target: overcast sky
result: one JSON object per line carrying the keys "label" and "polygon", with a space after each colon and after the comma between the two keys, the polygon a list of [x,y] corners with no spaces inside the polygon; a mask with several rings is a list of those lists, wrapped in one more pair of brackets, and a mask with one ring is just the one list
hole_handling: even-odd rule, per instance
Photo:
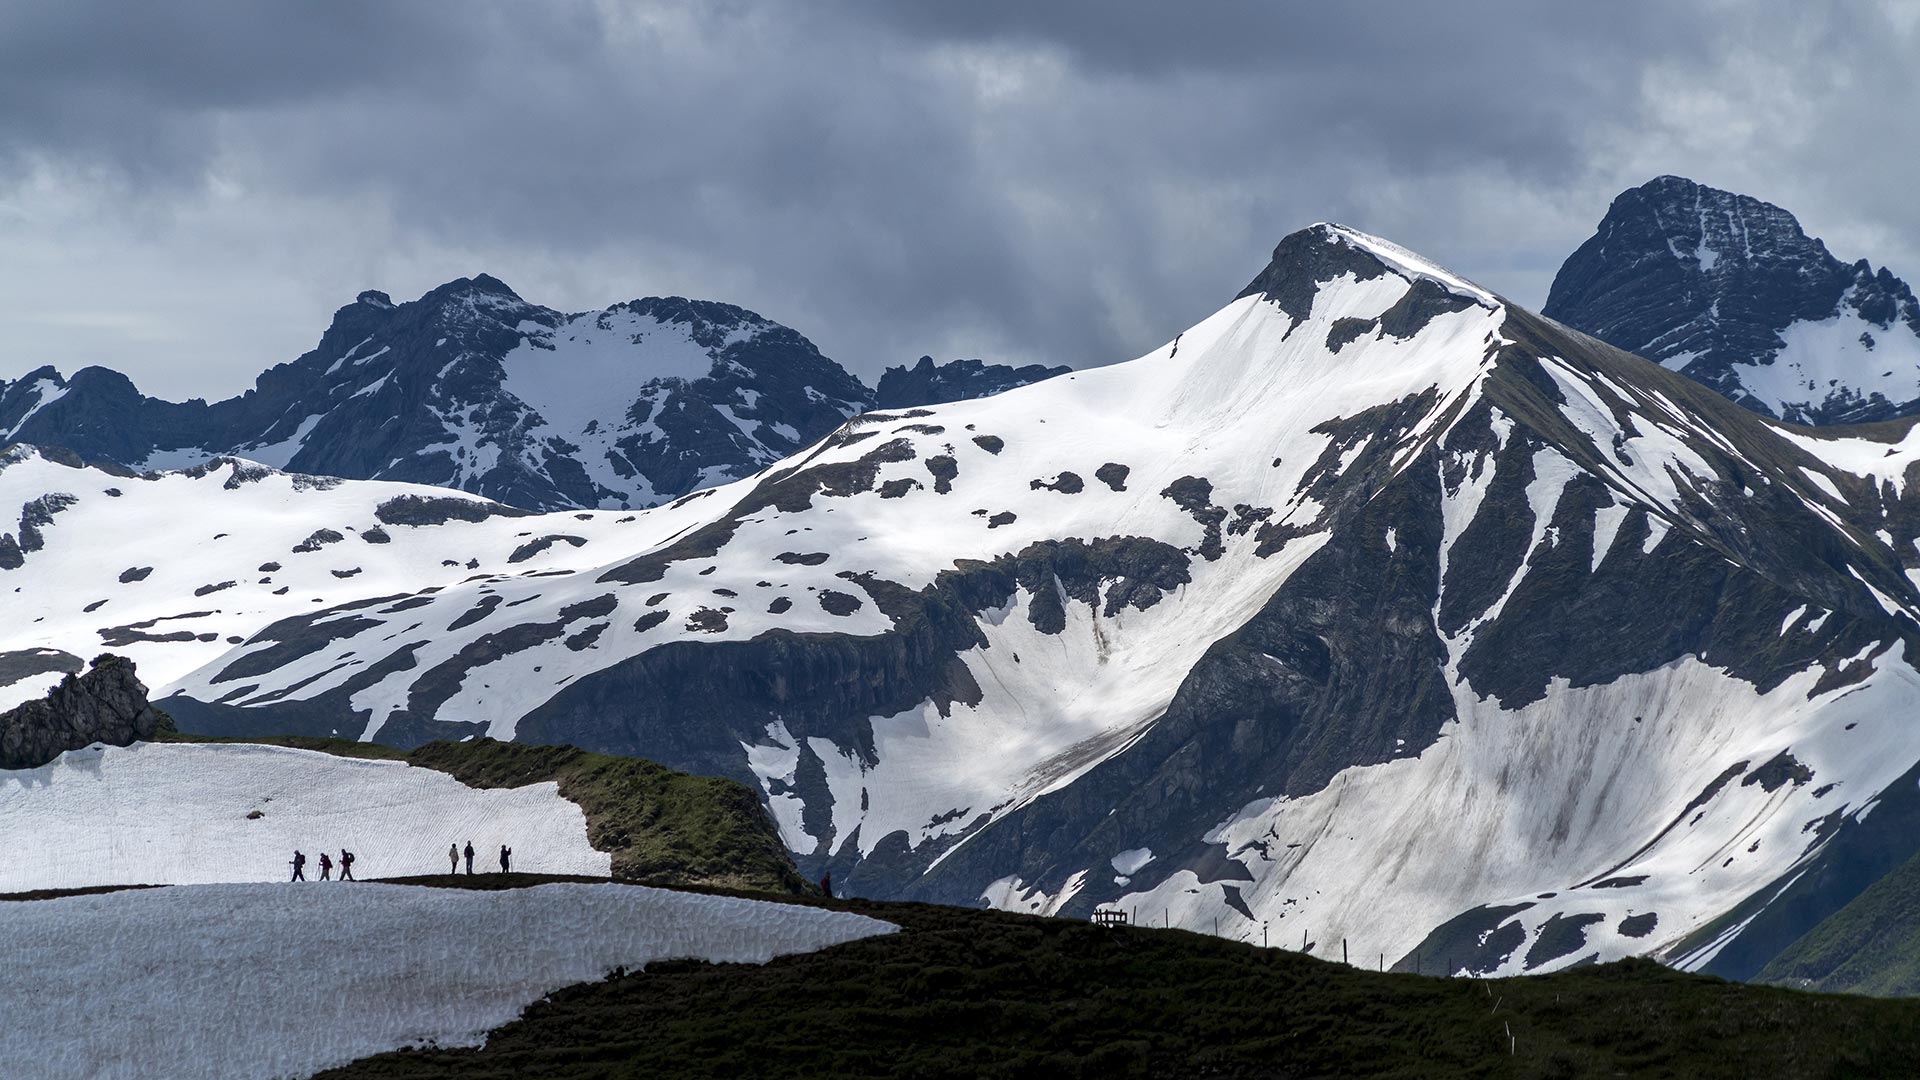
{"label": "overcast sky", "polygon": [[150,394],[225,396],[314,345],[332,312],[366,287],[409,300],[446,279],[489,271],[535,302],[577,311],[654,293],[729,300],[793,326],[863,377],[924,354],[1089,366],[1144,353],[1232,298],[1284,233],[1325,218],[1388,236],[1530,306],[1542,302],[1554,271],[1622,189],[1669,171],[1786,205],[1841,258],[1866,257],[1920,279],[1914,116],[1920,115],[1920,0],[1848,4],[1615,0],[1602,4],[1368,4],[1066,0],[703,0],[693,3],[519,3],[0,0],[0,377],[99,363],[127,371]]}

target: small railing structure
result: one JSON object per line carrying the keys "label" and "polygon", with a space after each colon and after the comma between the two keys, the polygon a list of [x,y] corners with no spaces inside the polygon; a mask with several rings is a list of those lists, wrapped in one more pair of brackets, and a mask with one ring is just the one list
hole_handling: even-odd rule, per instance
{"label": "small railing structure", "polygon": [[1096,909],[1092,915],[1092,920],[1096,925],[1109,928],[1123,927],[1129,924],[1127,911],[1119,909]]}

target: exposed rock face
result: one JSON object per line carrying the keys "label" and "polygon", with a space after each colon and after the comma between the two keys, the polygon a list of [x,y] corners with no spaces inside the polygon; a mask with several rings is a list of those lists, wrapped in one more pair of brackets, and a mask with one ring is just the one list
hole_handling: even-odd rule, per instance
{"label": "exposed rock face", "polygon": [[1073,369],[1063,366],[1026,365],[1019,367],[989,363],[976,359],[960,359],[937,365],[930,356],[922,356],[913,367],[890,366],[879,379],[876,404],[883,409],[901,409],[984,397],[1067,373]]}
{"label": "exposed rock face", "polygon": [[1595,232],[1561,267],[1542,313],[1701,381],[1749,409],[1801,424],[1862,423],[1920,413],[1920,306],[1908,284],[1863,260],[1850,264],[1833,256],[1819,239],[1808,237],[1792,214],[1778,206],[1667,175],[1618,195]]}
{"label": "exposed rock face", "polygon": [[88,672],[78,675],[70,674],[41,701],[27,703],[0,715],[0,770],[32,769],[49,763],[62,753],[99,742],[120,746],[151,737],[172,724],[166,715],[149,704],[146,687],[137,679],[132,662],[111,653],[95,657]]}

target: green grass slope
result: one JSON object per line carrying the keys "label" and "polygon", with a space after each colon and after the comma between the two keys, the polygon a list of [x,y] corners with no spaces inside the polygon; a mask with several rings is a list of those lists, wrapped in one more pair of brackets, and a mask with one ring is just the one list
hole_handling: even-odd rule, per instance
{"label": "green grass slope", "polygon": [[336,1080],[377,1078],[906,1077],[1506,1077],[1835,1078],[1909,1075],[1920,1054],[1920,1002],[1809,994],[1683,974],[1648,961],[1630,961],[1517,980],[1469,980],[1374,972],[1177,930],[1102,930],[1088,923],[919,904],[809,900],[895,922],[904,931],[756,966],[674,962],[563,990],[534,1005],[477,1049],[414,1049],[375,1056],[321,1075]]}
{"label": "green grass slope", "polygon": [[580,806],[587,818],[589,843],[612,856],[612,875],[619,881],[664,885],[699,885],[768,892],[797,893],[808,889],[791,862],[773,824],[753,791],[729,779],[684,774],[646,760],[590,752],[569,746],[519,744],[482,738],[459,742],[433,742],[405,751],[373,743],[299,736],[229,739],[192,735],[168,735],[170,741],[267,743],[354,757],[397,760],[447,773],[473,788],[514,787],[556,780],[561,795]]}
{"label": "green grass slope", "polygon": [[1855,899],[1824,920],[1769,962],[1757,976],[1757,981],[1809,989],[1888,996],[1920,996],[1920,855],[1916,855],[1870,886]]}

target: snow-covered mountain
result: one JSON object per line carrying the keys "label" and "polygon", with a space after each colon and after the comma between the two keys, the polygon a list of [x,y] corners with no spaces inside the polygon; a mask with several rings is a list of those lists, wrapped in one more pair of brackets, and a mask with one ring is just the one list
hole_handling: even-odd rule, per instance
{"label": "snow-covered mountain", "polygon": [[[471,496],[393,483],[324,481],[233,460],[168,475],[120,476],[16,449],[0,472],[0,506],[22,506],[0,664],[112,647],[134,658],[183,728],[219,733],[304,732],[407,742],[473,733],[607,749],[756,784],[802,866],[865,893],[1078,914],[1108,901],[1194,928],[1307,942],[1509,973],[1642,952],[1736,976],[1759,965],[1920,845],[1920,737],[1913,730],[1920,497],[1907,482],[1920,450],[1909,421],[1821,437],[1772,423],[1676,373],[1567,330],[1384,241],[1326,224],[1287,237],[1246,292],[1169,343],[1132,362],[1063,375],[988,398],[857,417],[802,452],[744,479],[650,510],[519,515]],[[43,673],[4,688],[18,698],[45,688]]]}
{"label": "snow-covered mountain", "polygon": [[173,403],[142,396],[124,375],[102,368],[83,369],[70,380],[44,368],[0,389],[0,438],[68,448],[86,457],[142,468],[185,466],[230,454],[318,475],[410,481],[457,488],[530,508],[647,506],[700,487],[745,475],[806,445],[872,403],[873,393],[796,332],[736,306],[671,297],[642,299],[579,315],[529,304],[497,279],[483,275],[450,283],[399,306],[382,293],[366,292],[339,312],[314,351],[262,374],[252,392],[226,401]]}
{"label": "snow-covered mountain", "polygon": [[451,487],[532,509],[640,508],[749,474],[809,444],[878,401],[900,407],[983,396],[1070,370],[966,360],[887,369],[878,395],[795,331],[735,306],[673,297],[643,299],[574,315],[528,303],[497,279],[484,275],[445,284],[413,302],[394,305],[386,294],[369,290],[338,312],[315,350],[262,374],[251,392],[219,402],[172,402],[145,396],[119,371],[90,366],[67,378],[49,366],[0,385],[0,439],[71,450],[85,459],[139,469],[184,467],[231,455],[314,475],[404,481]]}
{"label": "snow-covered mountain", "polygon": [[1665,175],[1617,196],[1595,232],[1560,268],[1543,311],[1546,315],[1703,382],[1750,409],[1801,424],[1860,423],[1920,413],[1920,305],[1906,282],[1861,260],[1850,265],[1830,254],[1821,240],[1807,236],[1793,215],[1776,205]]}

